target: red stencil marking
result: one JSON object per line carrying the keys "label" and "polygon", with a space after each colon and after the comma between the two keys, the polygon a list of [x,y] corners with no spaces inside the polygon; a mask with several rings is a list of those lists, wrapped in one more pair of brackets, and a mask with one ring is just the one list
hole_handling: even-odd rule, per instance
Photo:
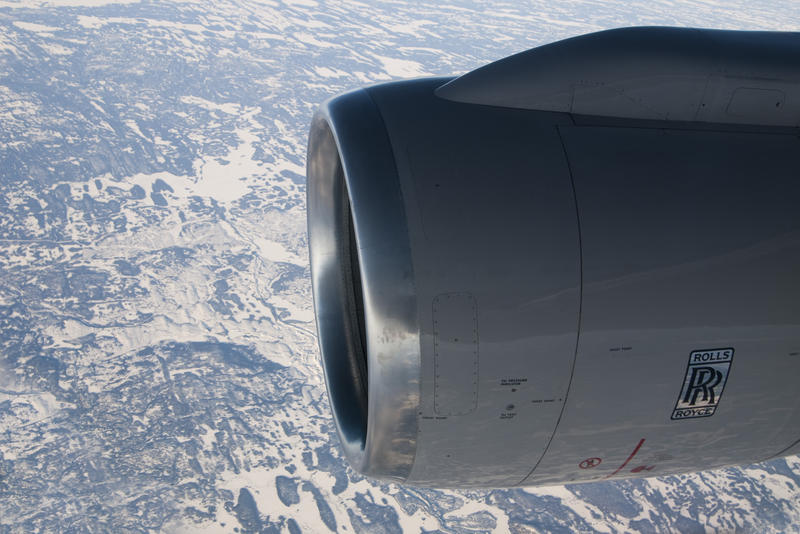
{"label": "red stencil marking", "polygon": [[642,465],[632,469],[631,470],[632,473],[638,473],[644,471],[650,471],[654,469],[655,465],[648,466]]}
{"label": "red stencil marking", "polygon": [[593,458],[588,458],[580,463],[579,466],[581,469],[585,469],[594,468],[602,462],[602,459],[598,457],[591,457]]}
{"label": "red stencil marking", "polygon": [[621,465],[612,473],[603,478],[606,479],[611,478],[624,468],[636,454],[639,450],[645,441],[645,438],[642,438],[629,456],[622,465]]}

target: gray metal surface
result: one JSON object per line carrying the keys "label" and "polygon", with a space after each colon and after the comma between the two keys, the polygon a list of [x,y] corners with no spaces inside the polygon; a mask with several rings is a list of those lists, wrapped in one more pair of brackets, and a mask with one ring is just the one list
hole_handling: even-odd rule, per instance
{"label": "gray metal surface", "polygon": [[800,34],[779,32],[748,32],[683,28],[652,27],[616,29],[580,36],[533,49],[487,65],[454,80],[436,91],[440,97],[460,102],[516,108],[567,112],[581,114],[646,119],[788,126],[800,126]]}
{"label": "gray metal surface", "polygon": [[[663,120],[629,118],[623,105],[614,116],[581,115],[467,103],[439,97],[447,78],[385,84],[340,97],[325,105],[315,121],[309,155],[309,221],[314,289],[323,357],[334,412],[349,459],[360,472],[413,484],[444,487],[536,485],[669,474],[756,461],[800,451],[800,402],[795,381],[800,372],[800,188],[800,132],[758,111],[759,89],[730,92],[740,123]],[[364,299],[368,373],[368,417],[362,434],[350,432],[345,416],[359,413],[357,393],[337,394],[336,385],[358,391],[358,353],[352,328],[359,316],[346,282],[360,279],[346,253],[346,226],[331,211],[349,189]],[[728,40],[743,58],[790,57],[797,40],[796,34],[764,35],[766,42],[749,47],[754,34],[713,33],[713,40]],[[638,29],[616,34],[660,44],[640,52],[658,67],[662,48],[673,35],[677,51],[689,45],[684,30]],[[565,69],[586,67],[586,48],[553,44]],[[341,163],[348,189],[326,190]],[[777,66],[769,78],[769,61],[760,67],[766,79],[784,79],[785,66]],[[678,54],[670,72],[684,71]],[[790,91],[782,102],[790,109]]]}
{"label": "gray metal surface", "polygon": [[[408,215],[421,338],[421,401],[416,463],[408,481],[415,484],[461,486],[480,485],[515,485],[541,456],[557,424],[569,382],[576,346],[580,284],[577,215],[566,161],[555,125],[569,125],[568,117],[538,112],[524,112],[447,102],[434,96],[433,90],[441,80],[399,83],[369,89],[385,120],[392,144]],[[480,362],[477,407],[467,415],[443,416],[436,412],[433,300],[442,293],[469,293],[476,299]],[[487,448],[490,441],[504,446]]]}
{"label": "gray metal surface", "polygon": [[477,305],[474,297],[468,293],[446,293],[433,298],[434,372],[434,407],[437,415],[443,416],[466,415],[476,409],[478,394],[479,353],[477,314]]}
{"label": "gray metal surface", "polygon": [[[800,141],[797,136],[762,132],[639,128],[632,124],[625,127],[582,126],[561,128],[575,184],[582,230],[583,280],[581,333],[575,373],[565,413],[547,456],[525,483],[552,483],[591,477],[606,478],[620,466],[641,439],[646,439],[629,465],[613,476],[632,476],[641,465],[651,468],[638,474],[659,474],[758,461],[775,455],[800,437],[796,376],[800,376],[800,278],[800,217],[796,208],[800,199]],[[690,354],[698,349],[735,348],[721,399],[713,416],[683,420],[670,419],[685,381]],[[603,457],[604,464],[589,470],[576,469],[578,462],[590,457]]]}
{"label": "gray metal surface", "polygon": [[[405,214],[393,159],[381,118],[366,92],[356,91],[324,103],[314,118],[309,143],[308,176],[308,217],[314,302],[323,363],[333,413],[346,456],[355,468],[364,473],[389,479],[406,480],[412,465],[416,448],[420,369],[416,298]],[[346,231],[337,208],[348,200],[353,209],[352,215],[358,252],[362,289],[366,331],[367,389],[367,410],[362,405],[361,395],[348,390],[359,387],[361,380],[351,361],[360,357],[352,337],[352,308],[346,288],[350,275],[342,272],[341,265],[347,258],[340,245]]]}

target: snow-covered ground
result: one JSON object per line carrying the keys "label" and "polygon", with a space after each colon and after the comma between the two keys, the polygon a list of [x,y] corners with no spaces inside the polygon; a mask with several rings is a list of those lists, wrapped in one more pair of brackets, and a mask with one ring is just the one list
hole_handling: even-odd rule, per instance
{"label": "snow-covered ground", "polygon": [[797,531],[800,524],[800,462],[797,458],[691,475],[553,488],[492,491],[434,491],[371,482],[351,472],[340,454],[318,365],[307,257],[304,168],[307,128],[316,105],[341,90],[400,77],[461,73],[498,58],[559,38],[615,26],[657,24],[731,28],[797,30],[800,26],[800,4],[792,2],[634,0],[630,2],[561,1],[499,2],[456,0],[444,2],[279,1],[211,1],[2,0],[0,8],[0,532],[234,532],[423,532]]}

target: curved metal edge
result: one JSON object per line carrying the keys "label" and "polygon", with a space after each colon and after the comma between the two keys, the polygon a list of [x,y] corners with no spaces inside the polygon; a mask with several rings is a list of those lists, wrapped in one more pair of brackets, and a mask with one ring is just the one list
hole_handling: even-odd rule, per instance
{"label": "curved metal edge", "polygon": [[711,67],[709,56],[715,53],[703,39],[716,30],[652,26],[648,27],[624,27],[589,33],[549,43],[505,57],[469,72],[436,89],[437,97],[456,102],[522,109],[571,113],[573,109],[575,88],[587,84],[593,86],[650,76],[677,74],[696,77],[705,82]]}
{"label": "curved metal edge", "polygon": [[[420,330],[418,322],[415,284],[406,213],[393,153],[384,122],[378,108],[365,90],[357,90],[334,98],[324,103],[313,118],[309,142],[308,178],[308,210],[309,242],[315,309],[319,336],[332,335],[324,326],[326,314],[337,313],[326,309],[323,279],[337,269],[331,260],[335,243],[327,243],[325,225],[331,222],[325,218],[337,201],[328,182],[334,179],[330,159],[337,154],[343,172],[351,206],[361,272],[367,343],[368,393],[366,437],[363,441],[344,431],[338,418],[337,427],[347,459],[356,470],[368,476],[402,482],[408,478],[415,460],[417,433],[417,414],[420,402]],[[325,368],[332,405],[329,371]],[[325,139],[326,135],[335,143],[335,148]]]}
{"label": "curved metal edge", "polygon": [[[800,118],[800,105],[796,104],[799,73],[797,58],[800,53],[800,33],[782,32],[757,32],[656,26],[619,28],[582,35],[543,45],[499,60],[467,73],[438,88],[435,95],[450,101],[501,107],[635,119],[796,127]],[[732,107],[736,91],[741,91],[737,106]]]}

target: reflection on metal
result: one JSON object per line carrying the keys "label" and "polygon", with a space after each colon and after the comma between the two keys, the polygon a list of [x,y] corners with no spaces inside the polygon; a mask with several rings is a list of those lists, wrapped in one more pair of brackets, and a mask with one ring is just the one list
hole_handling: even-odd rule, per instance
{"label": "reflection on metal", "polygon": [[308,157],[308,209],[312,276],[320,346],[334,419],[348,460],[360,473],[416,485],[444,487],[538,485],[669,474],[749,462],[800,451],[800,411],[795,378],[800,372],[800,283],[800,180],[796,179],[800,162],[800,72],[798,35],[655,28],[606,31],[550,45],[496,63],[457,79],[427,79],[385,84],[336,97],[323,105],[312,123]]}
{"label": "reflection on metal", "polygon": [[[332,410],[346,455],[356,469],[370,475],[399,480],[406,479],[413,463],[416,437],[416,410],[419,403],[419,339],[413,278],[404,210],[391,152],[381,118],[366,92],[359,91],[328,101],[314,117],[309,143],[308,174],[308,218],[313,287],[319,339]],[[357,258],[353,254],[353,236],[356,242]]]}

